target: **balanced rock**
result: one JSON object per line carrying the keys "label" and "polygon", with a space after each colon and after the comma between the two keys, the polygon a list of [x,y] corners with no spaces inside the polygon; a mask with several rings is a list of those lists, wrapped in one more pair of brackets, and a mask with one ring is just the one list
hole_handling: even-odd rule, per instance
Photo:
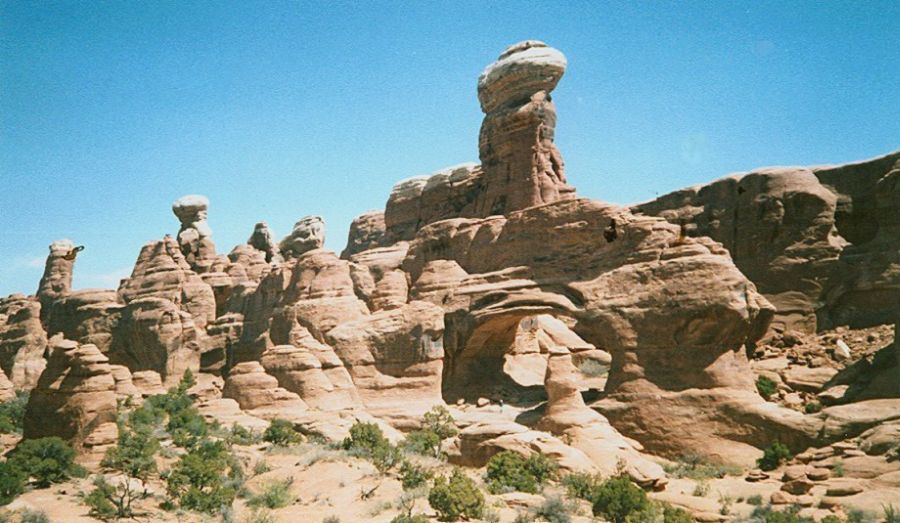
{"label": "balanced rock", "polygon": [[75,342],[57,336],[51,343],[51,353],[47,365],[29,399],[26,409],[23,435],[25,439],[57,436],[70,442],[74,448],[81,450],[99,450],[116,442],[117,435],[116,422],[117,418],[116,387],[109,361],[93,344],[80,345]]}
{"label": "balanced rock", "polygon": [[541,42],[530,40],[509,47],[490,65],[483,71],[478,81],[478,95],[485,117],[480,131],[479,150],[484,176],[484,191],[478,195],[479,200],[476,206],[479,215],[505,214],[537,205],[574,197],[574,188],[567,186],[562,156],[554,144],[556,113],[550,94],[564,73],[567,63],[562,53]]}
{"label": "balanced rock", "polygon": [[63,239],[52,242],[49,247],[50,252],[46,260],[44,272],[39,284],[37,295],[42,305],[42,318],[45,322],[53,301],[68,293],[71,289],[75,259],[77,255],[76,246],[71,240]]}
{"label": "balanced rock", "polygon": [[253,232],[247,242],[247,244],[264,253],[266,262],[271,262],[280,254],[272,232],[269,228],[266,222],[258,222],[255,226]]}
{"label": "balanced rock", "polygon": [[205,272],[216,257],[215,245],[212,240],[212,231],[207,221],[209,202],[205,196],[199,195],[188,195],[180,198],[173,203],[172,208],[173,212],[179,220],[181,224],[178,234],[178,245],[186,260],[195,271]]}

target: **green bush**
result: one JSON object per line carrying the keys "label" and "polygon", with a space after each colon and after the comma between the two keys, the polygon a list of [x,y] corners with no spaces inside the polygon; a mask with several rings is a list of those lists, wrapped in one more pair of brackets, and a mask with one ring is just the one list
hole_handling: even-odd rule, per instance
{"label": "green bush", "polygon": [[817,413],[821,411],[823,407],[821,403],[815,400],[808,403],[804,406],[804,411],[808,414]]}
{"label": "green bush", "polygon": [[441,441],[438,435],[434,432],[422,430],[418,430],[408,434],[401,445],[406,449],[417,454],[432,456],[438,456],[440,452],[440,445]]}
{"label": "green bush", "polygon": [[701,480],[725,477],[727,475],[739,475],[743,470],[739,467],[709,463],[704,460],[701,456],[695,455],[684,455],[673,465],[668,465],[664,466],[666,473],[673,477],[680,478],[687,478],[697,480]]}
{"label": "green bush", "polygon": [[243,523],[278,523],[278,519],[270,512],[266,510],[262,509],[253,509],[251,513],[244,518]]}
{"label": "green bush", "polygon": [[22,433],[24,416],[29,396],[28,391],[17,391],[15,398],[0,403],[0,434],[7,433]]}
{"label": "green bush", "polygon": [[898,510],[891,504],[886,505],[882,505],[884,517],[883,519],[884,523],[900,523],[900,514],[898,514]]}
{"label": "green bush", "polygon": [[688,511],[667,504],[664,506],[663,517],[663,523],[694,523],[694,519]]}
{"label": "green bush", "polygon": [[775,511],[769,505],[757,507],[751,514],[752,521],[758,521],[766,523],[814,523],[814,519],[809,517],[801,517],[798,513],[800,508],[796,506],[789,507],[783,511]]}
{"label": "green bush", "polygon": [[763,501],[762,496],[759,494],[754,494],[756,495],[749,496],[746,501],[749,504],[753,506],[758,506],[762,505]]}
{"label": "green bush", "polygon": [[839,517],[835,515],[831,514],[833,515],[828,515],[821,519],[819,523],[843,523],[843,520]]}
{"label": "green bush", "polygon": [[290,488],[293,483],[293,478],[291,477],[282,480],[273,481],[265,485],[261,493],[250,498],[247,504],[252,507],[265,507],[271,509],[276,509],[284,507],[292,503],[295,498],[290,492]]}
{"label": "green bush", "polygon": [[295,430],[293,424],[287,420],[279,419],[272,420],[263,434],[263,440],[276,445],[287,446],[298,443],[303,442],[303,436]]}
{"label": "green bush", "polygon": [[613,523],[624,523],[629,515],[636,512],[647,510],[649,506],[649,502],[645,492],[626,477],[620,476],[604,481],[594,492],[592,511],[595,516],[601,515]]}
{"label": "green bush", "polygon": [[765,376],[759,376],[756,382],[756,386],[759,393],[764,399],[769,400],[775,393],[777,389],[777,384],[771,379]]}
{"label": "green bush", "polygon": [[343,448],[368,458],[380,472],[385,473],[401,461],[401,452],[386,439],[376,423],[357,422],[350,428],[350,434],[342,443]]}
{"label": "green bush", "polygon": [[565,503],[558,497],[547,498],[535,511],[534,515],[542,521],[553,523],[570,523],[571,519],[570,512],[572,508]]}
{"label": "green bush", "polygon": [[51,523],[49,518],[44,511],[37,510],[25,509],[21,514],[20,519],[20,523]]}
{"label": "green bush", "polygon": [[461,518],[470,519],[481,518],[484,512],[485,498],[473,480],[468,477],[458,469],[454,469],[449,479],[441,476],[436,479],[428,497],[428,501],[431,507],[437,511],[442,521],[456,521]]}
{"label": "green bush", "polygon": [[570,473],[562,478],[561,483],[566,488],[568,496],[572,498],[581,499],[592,501],[594,490],[602,482],[602,478],[598,475],[593,475],[585,473]]}
{"label": "green bush", "polygon": [[541,454],[535,453],[526,458],[516,452],[508,451],[502,451],[490,458],[487,464],[487,470],[485,478],[490,492],[496,494],[508,490],[514,490],[531,493],[536,493],[545,482],[554,476],[559,466],[552,460]]}
{"label": "green bush", "polygon": [[404,490],[412,490],[422,486],[433,477],[432,473],[423,467],[412,463],[408,461],[403,461],[400,468],[400,479]]}
{"label": "green bush", "polygon": [[784,445],[777,441],[775,441],[772,445],[764,450],[764,455],[756,461],[760,469],[767,471],[776,469],[782,463],[788,459],[790,459],[792,455],[789,449]]}
{"label": "green bush", "polygon": [[240,471],[223,442],[202,441],[181,457],[169,474],[167,480],[167,493],[176,500],[182,508],[210,513],[214,513],[224,506],[231,506],[237,490],[228,484],[228,480],[238,476]]}
{"label": "green bush", "polygon": [[8,461],[0,462],[0,506],[8,504],[23,492],[26,479],[25,474],[8,462]]}
{"label": "green bush", "polygon": [[47,488],[53,483],[62,482],[79,473],[81,469],[74,463],[75,451],[64,441],[58,437],[48,437],[36,439],[24,440],[10,453],[8,461],[9,465],[19,470],[27,477],[32,478],[38,488]]}
{"label": "green bush", "polygon": [[261,436],[258,433],[244,427],[235,422],[225,436],[227,442],[232,445],[252,445],[257,443],[261,440]]}

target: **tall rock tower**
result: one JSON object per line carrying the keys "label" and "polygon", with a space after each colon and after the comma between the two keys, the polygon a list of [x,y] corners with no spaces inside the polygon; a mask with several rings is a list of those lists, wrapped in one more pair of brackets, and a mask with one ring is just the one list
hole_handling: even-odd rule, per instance
{"label": "tall rock tower", "polygon": [[481,128],[479,140],[479,152],[484,172],[484,190],[476,202],[476,214],[483,216],[506,213],[542,204],[574,197],[574,188],[566,183],[563,159],[554,142],[556,111],[550,95],[565,72],[567,61],[562,53],[540,41],[528,40],[509,47],[490,65],[483,71],[478,80],[478,97],[485,116]]}

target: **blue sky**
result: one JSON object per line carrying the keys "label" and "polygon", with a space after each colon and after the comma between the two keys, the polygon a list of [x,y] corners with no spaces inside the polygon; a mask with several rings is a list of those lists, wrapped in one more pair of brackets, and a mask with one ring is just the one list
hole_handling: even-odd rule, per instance
{"label": "blue sky", "polygon": [[351,218],[369,209],[382,208],[394,181],[465,161],[476,161],[480,113],[475,90],[477,76],[507,45],[528,38],[543,40],[567,54],[570,67],[554,94],[559,116],[556,141],[566,159],[568,178],[583,196],[621,203],[641,201],[672,190],[761,166],[839,163],[870,158],[900,148],[900,48],[896,29],[900,2],[469,2],[32,2],[0,0],[0,294],[35,291],[50,241],[66,237],[86,246],[76,266],[76,287],[114,287],[130,270],[142,245],[179,228],[169,205],[182,194],[201,193],[211,198],[210,222],[220,253],[247,239],[256,221],[267,220],[279,238],[302,216],[318,213],[326,218],[329,249],[342,249]]}

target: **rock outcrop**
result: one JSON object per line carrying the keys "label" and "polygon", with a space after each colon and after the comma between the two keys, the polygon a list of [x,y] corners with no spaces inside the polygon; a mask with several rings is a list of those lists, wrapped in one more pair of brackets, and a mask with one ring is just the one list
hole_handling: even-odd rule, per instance
{"label": "rock outcrop", "polygon": [[296,222],[290,234],[281,241],[279,245],[282,253],[285,258],[295,258],[309,251],[320,248],[324,245],[325,239],[325,224],[323,219],[319,216],[307,216]]}
{"label": "rock outcrop", "polygon": [[46,323],[53,301],[67,294],[71,289],[73,276],[74,264],[77,255],[76,246],[71,240],[65,239],[52,242],[49,247],[50,252],[46,260],[44,272],[39,284],[37,294],[42,306],[42,320]]}
{"label": "rock outcrop", "polygon": [[258,250],[263,252],[267,263],[272,262],[279,254],[278,246],[275,242],[274,237],[266,222],[258,222],[255,226],[253,232],[247,242],[247,244]]}
{"label": "rock outcrop", "polygon": [[41,305],[37,298],[15,294],[0,300],[0,368],[17,389],[30,390],[35,386],[46,365],[44,354],[47,348],[47,336],[42,326],[40,317]]}
{"label": "rock outcrop", "polygon": [[31,393],[26,409],[23,435],[26,439],[57,436],[69,441],[76,449],[88,452],[99,452],[117,441],[116,385],[107,357],[102,354],[96,346],[90,344],[80,345],[76,342],[57,337],[51,341],[51,352],[46,370],[42,373],[38,384]]}
{"label": "rock outcrop", "polygon": [[737,266],[775,306],[778,312],[773,327],[781,331],[796,329],[810,332],[847,324],[855,328],[894,322],[900,302],[900,259],[896,246],[900,239],[898,208],[900,204],[900,151],[868,161],[838,167],[772,168],[730,176],[704,186],[687,188],[634,207],[635,212],[664,217],[672,223],[682,223],[691,236],[707,236],[723,244],[729,251]]}

